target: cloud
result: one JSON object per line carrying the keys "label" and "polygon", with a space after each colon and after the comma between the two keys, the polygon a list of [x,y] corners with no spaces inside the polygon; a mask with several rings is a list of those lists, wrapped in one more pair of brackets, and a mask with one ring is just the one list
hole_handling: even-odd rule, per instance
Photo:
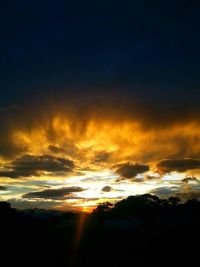
{"label": "cloud", "polygon": [[170,186],[172,187],[166,186],[161,186],[163,187],[159,187],[154,189],[149,193],[154,194],[160,197],[168,197],[174,195],[182,189],[178,186]]}
{"label": "cloud", "polygon": [[17,114],[16,108],[10,107],[8,108],[3,109],[1,110],[0,108],[0,125],[2,125],[2,129],[0,132],[0,157],[7,159],[15,157],[17,155],[26,151],[26,149],[23,144],[20,145],[16,143],[16,141],[14,137],[13,139],[13,134],[15,127],[14,119],[19,119],[19,118]]}
{"label": "cloud", "polygon": [[180,172],[184,172],[189,170],[200,169],[200,160],[194,159],[167,159],[158,163],[157,166],[158,171],[162,173],[169,173],[175,171]]}
{"label": "cloud", "polygon": [[76,154],[78,151],[77,147],[75,147],[75,146],[72,141],[68,143],[61,144],[61,146],[51,145],[48,146],[48,152],[52,152],[53,154],[62,155],[71,155],[71,156]]}
{"label": "cloud", "polygon": [[192,183],[199,183],[199,180],[195,177],[187,177],[183,179],[182,182],[187,184]]}
{"label": "cloud", "polygon": [[180,198],[182,201],[186,201],[189,199],[200,199],[200,190],[199,185],[195,185],[191,186],[192,185],[187,184],[185,188],[185,186],[174,186],[168,187],[170,186],[165,186],[153,189],[153,190],[149,193],[154,194],[160,197],[167,198],[171,196]]}
{"label": "cloud", "polygon": [[29,199],[35,198],[50,199],[55,200],[59,200],[66,199],[66,197],[70,196],[70,199],[73,198],[71,195],[73,193],[81,192],[86,190],[80,187],[61,187],[63,188],[55,189],[48,189],[41,191],[27,193],[23,195],[23,198],[31,198]]}
{"label": "cloud", "polygon": [[6,191],[7,189],[8,188],[4,186],[0,186],[0,191]]}
{"label": "cloud", "polygon": [[74,167],[75,167],[73,161],[63,158],[59,157],[55,157],[47,155],[37,156],[26,155],[10,163],[11,164],[5,167],[9,168],[9,170],[4,171],[0,171],[0,177],[18,178],[22,177],[39,176],[41,171],[42,172],[47,172],[51,173],[62,172],[69,172],[73,171]]}
{"label": "cloud", "polygon": [[[197,117],[199,105],[194,108],[194,104],[187,107],[182,108],[172,101],[171,106],[176,106],[170,109],[169,105],[157,105],[159,98],[159,91],[154,90],[154,98],[152,102],[147,100],[149,92],[144,90],[143,95],[136,87],[132,93],[119,90],[112,90],[108,92],[103,91],[94,91],[87,89],[82,93],[68,90],[64,91],[58,96],[49,92],[48,99],[41,103],[35,99],[18,103],[14,109],[8,107],[0,109],[0,124],[2,127],[0,134],[0,160],[14,160],[28,154],[33,155],[48,155],[61,156],[65,155],[70,159],[85,168],[89,165],[102,166],[108,167],[123,162],[142,162],[145,164],[153,163],[154,164],[164,158],[173,158],[188,157],[193,155],[197,155],[200,150],[199,133],[200,128],[199,121]],[[188,99],[186,93],[183,99]]]}
{"label": "cloud", "polygon": [[141,178],[135,178],[131,181],[135,183],[140,183],[145,182],[145,179]]}
{"label": "cloud", "polygon": [[60,147],[52,145],[49,145],[48,149],[50,149],[48,150],[54,153],[65,153],[66,151],[66,150]]}
{"label": "cloud", "polygon": [[119,173],[121,179],[129,179],[134,178],[138,175],[136,174],[141,174],[146,172],[149,171],[149,166],[147,165],[137,164],[139,163],[134,164],[130,162],[122,164],[115,165],[116,169],[117,170],[115,170],[118,175]]}
{"label": "cloud", "polygon": [[108,186],[106,186],[102,188],[102,192],[108,192],[112,191],[112,187]]}
{"label": "cloud", "polygon": [[155,180],[159,180],[160,178],[160,176],[150,175],[145,175],[144,179],[145,177],[145,180],[150,181]]}
{"label": "cloud", "polygon": [[100,164],[105,162],[109,160],[110,156],[111,156],[110,153],[104,152],[100,152],[96,154],[93,162],[95,164]]}

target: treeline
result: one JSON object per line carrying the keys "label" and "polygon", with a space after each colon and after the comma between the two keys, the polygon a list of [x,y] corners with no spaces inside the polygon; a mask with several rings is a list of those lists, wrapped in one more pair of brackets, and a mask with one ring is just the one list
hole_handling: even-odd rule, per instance
{"label": "treeline", "polygon": [[107,202],[99,204],[91,214],[62,212],[41,210],[37,209],[21,211],[12,208],[8,202],[0,202],[1,242],[3,246],[0,252],[2,262],[6,262],[6,266],[28,266],[31,264],[35,266],[61,267],[74,266],[80,267],[85,266],[91,267],[95,266],[99,267],[114,266],[122,267],[127,266],[141,267],[146,266],[161,266],[167,267],[172,265],[181,266],[185,264],[193,266],[196,261],[194,255],[198,255],[198,246],[195,245],[199,241],[200,235],[200,203],[197,199],[192,199],[182,204],[180,199],[172,197],[168,199],[159,199],[158,197],[148,194],[137,196],[130,196],[114,204]]}
{"label": "treeline", "polygon": [[146,218],[161,212],[196,212],[200,211],[200,202],[196,199],[190,199],[183,203],[180,198],[174,197],[170,197],[167,199],[161,199],[155,195],[147,194],[143,194],[145,195],[131,196],[127,197],[127,198],[120,201],[115,204],[108,202],[100,203],[92,213],[97,214],[104,216],[114,217],[133,216]]}

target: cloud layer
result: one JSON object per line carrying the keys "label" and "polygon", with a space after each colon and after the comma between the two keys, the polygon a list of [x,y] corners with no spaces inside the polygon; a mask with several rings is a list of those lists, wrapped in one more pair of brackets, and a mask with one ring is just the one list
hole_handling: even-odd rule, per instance
{"label": "cloud layer", "polygon": [[24,156],[16,160],[12,161],[9,165],[5,166],[5,167],[10,170],[0,171],[0,176],[3,177],[17,178],[24,177],[36,176],[40,175],[40,172],[44,173],[45,172],[51,173],[62,172],[69,172],[73,170],[74,166],[74,165],[73,161],[63,158],[58,157],[54,157],[49,155],[38,156],[24,155]]}
{"label": "cloud layer", "polygon": [[169,173],[175,171],[180,172],[184,172],[189,170],[200,169],[200,160],[190,159],[168,159],[162,161],[157,164],[158,171],[162,172],[163,173]]}
{"label": "cloud layer", "polygon": [[84,191],[86,189],[84,189],[80,187],[64,187],[66,188],[52,189],[47,189],[42,191],[32,192],[28,193],[23,195],[23,198],[33,199],[34,198],[50,199],[55,200],[63,200],[70,196],[70,198],[74,198],[72,197],[72,193],[75,193]]}

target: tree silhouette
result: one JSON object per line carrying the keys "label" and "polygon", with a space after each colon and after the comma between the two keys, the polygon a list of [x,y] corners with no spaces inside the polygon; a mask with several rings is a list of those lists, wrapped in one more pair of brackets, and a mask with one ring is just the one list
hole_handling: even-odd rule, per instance
{"label": "tree silhouette", "polygon": [[109,202],[102,202],[104,203],[99,203],[95,211],[98,212],[106,212],[111,211],[112,207],[113,209],[113,204]]}

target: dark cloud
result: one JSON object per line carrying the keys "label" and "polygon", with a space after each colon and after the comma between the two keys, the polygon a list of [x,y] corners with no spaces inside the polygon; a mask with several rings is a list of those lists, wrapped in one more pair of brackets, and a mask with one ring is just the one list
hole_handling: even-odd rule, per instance
{"label": "dark cloud", "polygon": [[175,171],[180,172],[184,172],[190,170],[196,169],[200,169],[200,160],[190,159],[167,159],[162,161],[157,164],[158,171],[163,173],[167,173]]}
{"label": "dark cloud", "polygon": [[54,189],[49,189],[41,191],[33,192],[28,193],[23,195],[23,198],[38,198],[60,200],[65,199],[70,196],[70,199],[73,198],[71,195],[73,193],[81,192],[86,190],[80,187],[62,187],[64,188]]}
{"label": "dark cloud", "polygon": [[178,186],[170,186],[172,187],[167,186],[164,186],[157,188],[154,189],[149,193],[154,194],[160,197],[168,197],[174,195],[178,192],[180,192],[181,188]]}
{"label": "dark cloud", "polygon": [[102,188],[102,192],[108,192],[112,191],[112,187],[108,186],[106,186]]}
{"label": "dark cloud", "polygon": [[0,123],[2,126],[2,128],[0,132],[0,157],[7,158],[12,158],[21,153],[25,151],[25,146],[21,144],[22,145],[17,144],[15,138],[13,138],[13,131],[15,127],[16,129],[16,124],[13,122],[16,120],[19,122],[24,115],[20,112],[19,114],[18,112],[18,108],[14,105],[10,105],[12,106],[6,107],[1,109],[1,105],[0,108]]}
{"label": "dark cloud", "polygon": [[[67,154],[73,155],[77,153],[78,151],[78,150],[72,142],[68,143],[63,145],[65,146],[62,147],[53,145],[49,145],[48,150],[53,153],[56,154],[65,155],[69,155]],[[51,132],[51,135],[50,133],[51,139],[55,133]]]}
{"label": "dark cloud", "polygon": [[150,175],[146,175],[145,178],[145,180],[149,181],[153,180],[157,180],[161,178],[158,176]]}
{"label": "dark cloud", "polygon": [[7,189],[8,188],[4,186],[0,186],[0,191],[6,191]]}
{"label": "dark cloud", "polygon": [[128,162],[129,163],[119,164],[116,167],[115,165],[116,171],[115,169],[116,173],[120,175],[122,179],[129,179],[133,178],[137,176],[137,174],[141,174],[146,172],[149,171],[149,166],[147,165],[138,164],[138,163],[135,164]]}
{"label": "dark cloud", "polygon": [[131,181],[135,183],[140,183],[145,182],[145,179],[141,178],[135,178]]}
{"label": "dark cloud", "polygon": [[46,155],[38,156],[25,155],[25,156],[13,161],[9,166],[5,166],[8,168],[12,170],[4,171],[0,171],[0,176],[3,177],[17,178],[24,177],[34,176],[38,176],[40,172],[48,172],[52,173],[61,172],[69,172],[73,171],[74,165],[73,161],[63,158],[59,157],[55,157]]}
{"label": "dark cloud", "polygon": [[95,158],[93,162],[95,164],[100,164],[105,162],[109,160],[110,156],[110,153],[105,152],[102,152],[98,153],[96,156],[95,154]]}
{"label": "dark cloud", "polygon": [[195,177],[187,177],[183,179],[182,182],[187,184],[192,183],[199,183],[199,180]]}
{"label": "dark cloud", "polygon": [[60,147],[52,145],[51,145],[48,147],[49,151],[50,151],[54,153],[65,153],[66,151],[66,150]]}

